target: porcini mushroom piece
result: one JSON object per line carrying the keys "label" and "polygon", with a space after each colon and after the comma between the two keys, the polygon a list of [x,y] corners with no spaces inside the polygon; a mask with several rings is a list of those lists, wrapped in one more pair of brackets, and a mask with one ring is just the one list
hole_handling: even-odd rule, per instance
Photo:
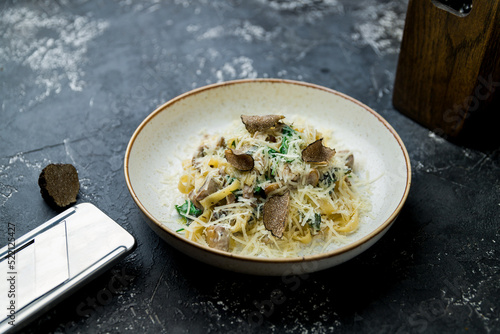
{"label": "porcini mushroom piece", "polygon": [[266,228],[268,230],[276,237],[281,238],[283,235],[288,214],[290,199],[290,195],[288,191],[286,193],[280,196],[274,196],[268,199],[264,205],[263,212],[263,221]]}
{"label": "porcini mushroom piece", "polygon": [[254,196],[254,188],[251,186],[245,184],[243,187],[242,192],[242,194],[243,198],[248,199],[253,198]]}
{"label": "porcini mushroom piece", "polygon": [[224,147],[226,146],[225,139],[222,135],[217,141],[215,147],[216,148]]}
{"label": "porcini mushroom piece", "polygon": [[317,169],[314,168],[310,170],[306,177],[306,183],[311,185],[314,187],[318,184],[320,176],[320,175]]}
{"label": "porcini mushroom piece", "polygon": [[349,169],[353,169],[354,163],[354,158],[353,154],[349,154],[346,159],[346,164],[345,162],[346,167],[351,168]]}
{"label": "porcini mushroom piece", "polygon": [[350,152],[347,150],[340,150],[342,151],[338,151],[338,153],[345,154],[343,155],[348,154],[345,160],[345,166],[352,170],[354,165],[354,157],[352,153],[348,153]]}
{"label": "porcini mushroom piece", "polygon": [[206,236],[206,240],[209,247],[217,249],[224,251],[229,251],[229,231],[226,227],[219,225],[212,225],[207,227],[205,231]]}
{"label": "porcini mushroom piece", "polygon": [[265,140],[272,143],[276,143],[277,141],[276,137],[272,135],[268,135]]}
{"label": "porcini mushroom piece", "polygon": [[205,209],[203,207],[196,198],[197,198],[197,194],[193,189],[188,195],[188,197],[191,202],[196,208],[201,210]]}
{"label": "porcini mushroom piece", "polygon": [[231,193],[227,196],[226,197],[226,204],[231,204],[236,202],[236,196],[232,193]]}
{"label": "porcini mushroom piece", "polygon": [[276,182],[269,184],[268,185],[264,187],[264,191],[266,196],[270,193],[276,190],[280,187],[280,184]]}
{"label": "porcini mushroom piece", "polygon": [[286,165],[283,170],[282,174],[285,179],[292,182],[297,182],[299,179],[300,175],[296,173],[292,172],[291,167],[290,169],[289,165]]}
{"label": "porcini mushroom piece", "polygon": [[236,151],[232,149],[229,149],[225,150],[225,155],[226,159],[232,166],[241,171],[249,171],[253,169],[254,165],[254,161],[253,157],[249,154],[245,153],[241,153]]}
{"label": "porcini mushroom piece", "polygon": [[200,203],[203,199],[220,189],[220,184],[211,176],[209,176],[197,192],[192,191],[188,196],[191,201],[198,209],[203,210],[203,206]]}
{"label": "porcini mushroom piece", "polygon": [[258,131],[264,131],[273,127],[277,127],[281,119],[286,117],[282,115],[273,115],[257,116],[253,116],[241,115],[241,119],[246,128],[249,133],[253,134]]}
{"label": "porcini mushroom piece", "polygon": [[335,150],[322,145],[322,138],[310,144],[302,151],[302,158],[305,162],[324,163],[328,162],[335,154]]}

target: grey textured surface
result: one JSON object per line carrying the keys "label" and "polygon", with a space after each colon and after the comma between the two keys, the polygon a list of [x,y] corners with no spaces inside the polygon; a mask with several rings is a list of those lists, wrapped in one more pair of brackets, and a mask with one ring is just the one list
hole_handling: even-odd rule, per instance
{"label": "grey textured surface", "polygon": [[[78,169],[81,185],[78,202],[92,202],[134,235],[139,245],[132,255],[34,322],[26,332],[115,333],[160,332],[171,333],[329,333],[334,332],[389,333],[460,333],[500,333],[500,150],[496,149],[474,149],[450,143],[395,111],[391,103],[393,84],[407,1],[331,0],[219,0],[127,1],[48,0],[44,1],[3,1],[0,8],[0,246],[7,244],[7,223],[15,224],[17,236],[25,233],[57,214],[40,197],[37,181],[39,173],[48,163],[72,163]],[[408,201],[395,225],[375,246],[353,260],[332,269],[300,277],[254,277],[218,270],[189,258],[164,243],[149,229],[127,191],[122,169],[126,145],[137,126],[154,108],[179,94],[206,84],[235,79],[259,77],[285,78],[315,83],[346,93],[372,107],[391,123],[407,146],[412,163],[413,182]]]}

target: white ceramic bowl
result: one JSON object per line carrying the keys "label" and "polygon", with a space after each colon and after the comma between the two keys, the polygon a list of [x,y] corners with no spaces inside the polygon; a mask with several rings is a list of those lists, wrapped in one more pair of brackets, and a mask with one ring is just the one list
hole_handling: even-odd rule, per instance
{"label": "white ceramic bowl", "polygon": [[[124,169],[127,186],[137,206],[146,215],[149,226],[162,238],[174,247],[192,257],[215,266],[238,272],[260,275],[291,275],[317,271],[337,265],[354,257],[367,249],[382,237],[395,220],[408,195],[411,177],[410,161],[405,146],[396,132],[381,116],[367,106],[352,98],[328,88],[301,82],[271,79],[231,81],[199,88],[179,96],[159,107],[144,120],[133,134],[126,151]],[[181,170],[181,158],[187,158],[194,152],[182,152],[187,137],[203,130],[222,130],[242,114],[269,114],[300,115],[313,125],[333,130],[334,136],[355,152],[355,170],[362,174],[367,172],[372,179],[370,200],[372,205],[371,218],[365,217],[360,221],[360,229],[351,236],[348,244],[324,253],[296,258],[266,258],[235,255],[204,246],[188,240],[175,231],[175,219],[167,198],[177,189],[163,183],[165,171]]]}

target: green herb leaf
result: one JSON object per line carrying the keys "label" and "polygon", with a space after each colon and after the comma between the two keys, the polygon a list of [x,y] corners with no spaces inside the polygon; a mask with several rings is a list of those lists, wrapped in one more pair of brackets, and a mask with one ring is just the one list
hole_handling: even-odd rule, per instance
{"label": "green herb leaf", "polygon": [[254,188],[254,194],[255,196],[259,196],[265,198],[266,196],[264,189],[260,186],[258,186]]}
{"label": "green herb leaf", "polygon": [[[291,127],[287,125],[285,125],[282,129],[282,139],[281,144],[279,150],[280,153],[284,155],[290,154],[290,143],[293,138],[297,136],[300,138],[300,135],[298,135],[298,132]],[[285,159],[285,161],[289,163],[293,161],[295,159],[291,158],[293,159]]]}
{"label": "green herb leaf", "polygon": [[187,216],[192,216],[196,217],[200,216],[203,212],[203,211],[195,207],[193,203],[191,201],[187,200],[186,199],[185,203],[180,206],[179,205],[175,205],[175,207],[178,213],[183,217],[188,218]]}
{"label": "green herb leaf", "polygon": [[309,220],[308,223],[315,231],[319,231],[321,228],[321,214],[317,213],[314,214],[314,218],[313,220]]}
{"label": "green herb leaf", "polygon": [[282,134],[285,136],[291,136],[297,133],[297,131],[293,129],[293,128],[288,125],[285,125],[282,129]]}
{"label": "green herb leaf", "polygon": [[268,153],[272,156],[273,156],[278,153],[279,153],[278,151],[274,150],[275,149],[269,147],[268,149]]}
{"label": "green herb leaf", "polygon": [[280,153],[283,154],[288,154],[289,147],[289,143],[291,138],[297,132],[290,127],[291,126],[285,125],[282,130],[282,140],[280,148]]}
{"label": "green herb leaf", "polygon": [[237,181],[237,178],[229,176],[228,174],[226,177],[227,182],[227,186],[228,185],[232,184],[236,179]]}
{"label": "green herb leaf", "polygon": [[289,142],[288,144],[289,138],[287,137],[283,137],[282,142],[280,148],[280,153],[283,154],[287,154],[288,152],[289,146]]}
{"label": "green herb leaf", "polygon": [[276,167],[274,164],[271,168],[271,175],[273,178],[276,177]]}
{"label": "green herb leaf", "polygon": [[322,175],[320,178],[320,183],[323,183],[325,187],[329,187],[330,186],[335,182],[337,181],[337,177],[335,173],[335,168],[331,170],[330,170]]}

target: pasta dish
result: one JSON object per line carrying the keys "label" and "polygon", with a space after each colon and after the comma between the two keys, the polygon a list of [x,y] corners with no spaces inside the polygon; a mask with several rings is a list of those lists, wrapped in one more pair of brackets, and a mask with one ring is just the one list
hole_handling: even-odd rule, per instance
{"label": "pasta dish", "polygon": [[176,231],[190,240],[220,250],[243,255],[273,257],[295,257],[324,251],[330,244],[341,241],[343,237],[358,229],[361,214],[369,208],[359,189],[361,183],[354,169],[354,154],[347,149],[335,150],[335,139],[328,133],[322,133],[306,122],[297,118],[290,122],[281,115],[252,116],[242,115],[240,121],[236,122],[221,134],[204,135],[193,157],[183,161],[183,170],[178,181],[178,189],[184,196],[183,201],[174,206],[184,227]]}

